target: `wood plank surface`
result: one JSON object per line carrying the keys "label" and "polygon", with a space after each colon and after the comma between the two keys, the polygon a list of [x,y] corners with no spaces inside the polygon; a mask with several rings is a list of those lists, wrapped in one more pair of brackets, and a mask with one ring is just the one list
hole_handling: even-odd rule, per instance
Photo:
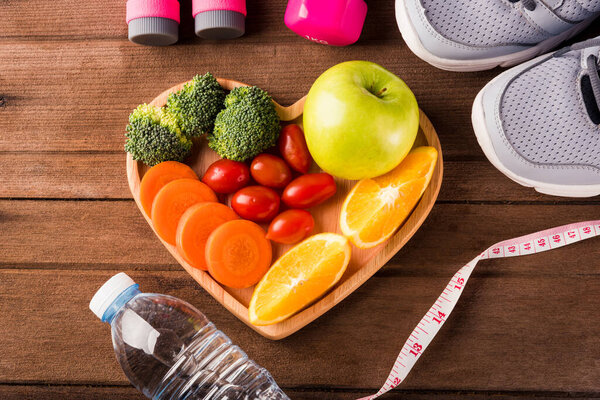
{"label": "wood plank surface", "polygon": [[[547,276],[542,274],[525,276],[497,271],[495,262],[488,262],[475,273],[454,313],[406,381],[404,389],[453,390],[595,391],[600,377],[597,361],[600,356],[600,340],[592,316],[600,305],[600,276],[575,274]],[[283,387],[310,385],[334,388],[376,388],[388,371],[401,344],[448,280],[448,276],[376,276],[337,307],[293,336],[276,342],[266,339],[251,331],[205,293],[182,271],[127,271],[148,292],[158,291],[179,297],[197,306],[254,359],[269,370]],[[0,353],[0,380],[8,383],[125,384],[126,380],[114,358],[108,325],[103,324],[87,309],[90,296],[114,271],[19,270],[0,270],[0,300],[3,306],[3,323],[0,328],[3,344]],[[568,370],[580,372],[571,375]]]}
{"label": "wood plank surface", "polygon": [[[122,400],[140,400],[145,398],[132,387],[120,386],[103,386],[33,385],[5,385],[0,387],[0,397],[4,400],[36,400],[42,398],[75,398],[79,400],[104,400],[111,398]],[[595,393],[555,393],[521,392],[511,394],[487,391],[425,391],[403,390],[398,389],[386,396],[386,399],[419,400],[426,400],[435,397],[442,397],[447,400],[520,400],[535,397],[536,400],[548,400],[582,398],[593,398]],[[294,400],[311,400],[315,399],[324,400],[345,400],[359,398],[372,394],[372,391],[330,389],[298,388],[285,388],[285,392]]]}
{"label": "wood plank surface", "polygon": [[[123,152],[103,152],[97,153],[75,152],[16,152],[0,152],[0,168],[6,176],[14,176],[20,179],[6,179],[0,187],[0,198],[40,199],[132,199],[127,183],[124,171],[125,159]],[[464,161],[444,161],[444,179],[438,201],[447,202],[462,202],[466,201],[487,202],[551,202],[566,203],[573,199],[546,196],[531,189],[523,187],[506,178],[487,161],[482,160]],[[596,203],[599,199],[591,198],[578,199],[579,203]]]}
{"label": "wood plank surface", "polygon": [[[0,76],[0,94],[5,100],[0,121],[0,131],[12,133],[0,136],[0,151],[117,151],[122,149],[124,128],[130,111],[139,103],[150,101],[163,90],[189,79],[196,73],[212,72],[218,76],[240,80],[265,88],[280,104],[290,104],[307,93],[312,82],[326,69],[339,62],[358,58],[377,62],[402,77],[413,90],[422,108],[428,115],[439,132],[446,158],[483,158],[473,134],[470,122],[471,104],[476,94],[498,71],[463,74],[450,73],[436,69],[417,59],[400,40],[378,46],[363,44],[342,48],[311,45],[303,41],[264,43],[227,42],[203,43],[201,48],[182,45],[160,49],[138,46],[123,40],[48,42],[7,39],[0,41],[0,59],[10,60]],[[178,60],[177,67],[166,74],[174,59]],[[244,68],[255,63],[260,60],[261,68]],[[306,68],[306,59],[310,60],[310,68]]]}
{"label": "wood plank surface", "polygon": [[[148,270],[181,270],[179,266],[154,235],[132,201],[51,201],[35,200],[19,201],[1,200],[0,205],[0,265],[4,268],[28,268],[110,270],[117,268]],[[437,204],[420,230],[380,273],[431,275],[437,273],[446,276],[468,262],[481,251],[496,242],[558,225],[598,218],[598,205],[555,205]],[[579,273],[598,273],[597,263],[592,261],[600,255],[599,244],[591,240],[559,251],[537,254],[533,265],[531,257],[514,258],[503,263],[514,272],[538,275],[540,264],[549,266],[541,273],[562,273],[572,271],[575,265]],[[567,264],[562,261],[572,258]]]}
{"label": "wood plank surface", "polygon": [[[0,42],[0,59],[11,59],[0,78],[1,95],[6,99],[1,111],[0,130],[12,134],[0,136],[0,151],[122,151],[124,130],[128,115],[137,104],[150,101],[164,90],[189,79],[195,74],[210,71],[217,76],[239,80],[262,87],[283,105],[290,104],[306,94],[314,80],[328,68],[339,62],[358,58],[377,62],[401,76],[413,90],[421,106],[439,131],[446,132],[443,143],[445,155],[450,158],[460,156],[482,158],[470,127],[470,107],[463,106],[473,99],[480,88],[495,75],[491,72],[457,75],[438,70],[415,58],[401,41],[386,50],[376,46],[358,45],[347,48],[308,46],[306,42],[280,43],[251,43],[224,42],[217,44],[204,44],[200,50],[191,46],[172,46],[157,52],[155,48],[141,47],[122,40],[53,42],[33,42],[9,39]],[[173,59],[178,59],[177,68],[165,74]],[[261,59],[261,68],[241,68],[252,64]],[[453,96],[439,95],[440,88]],[[311,68],[306,68],[305,58],[310,60]],[[32,76],[32,66],[37,73]],[[406,64],[406,58],[414,61]]]}
{"label": "wood plank surface", "polygon": [[[475,94],[501,70],[464,74],[439,71],[415,57],[404,44],[396,26],[393,0],[368,0],[369,14],[359,43],[342,48],[315,45],[295,35],[282,23],[286,0],[248,1],[247,35],[235,41],[204,41],[194,36],[190,0],[183,0],[179,44],[161,49],[134,45],[127,41],[124,1],[85,2],[69,0],[59,2],[0,0],[0,357],[0,399],[139,399],[144,398],[129,385],[114,358],[108,327],[96,319],[88,309],[89,299],[99,285],[116,271],[128,271],[145,289],[179,296],[197,306],[272,374],[292,399],[353,399],[370,394],[382,383],[404,340],[454,272],[483,249],[497,241],[557,225],[599,217],[598,198],[576,200],[546,196],[511,182],[489,164],[473,136],[469,113]],[[445,175],[438,203],[418,234],[381,271],[332,311],[290,338],[272,343],[252,332],[199,288],[161,246],[137,210],[126,185],[123,134],[128,115],[137,104],[150,100],[163,90],[205,71],[263,87],[283,104],[291,104],[307,92],[315,78],[333,64],[357,58],[378,62],[405,80],[436,127],[444,151]],[[595,315],[599,305],[600,273],[598,269],[600,250],[597,240],[592,240],[533,257],[484,261],[475,273],[454,313],[402,387],[384,398],[417,400],[435,398],[454,400],[600,398],[600,343]],[[600,24],[596,24],[570,42],[600,35]]]}

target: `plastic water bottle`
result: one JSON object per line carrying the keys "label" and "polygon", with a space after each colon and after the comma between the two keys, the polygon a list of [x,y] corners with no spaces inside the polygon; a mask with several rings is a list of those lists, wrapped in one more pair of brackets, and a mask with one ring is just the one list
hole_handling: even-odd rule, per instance
{"label": "plastic water bottle", "polygon": [[119,273],[111,278],[99,289],[90,302],[90,308],[102,321],[110,324],[112,329],[112,340],[117,359],[130,382],[148,398],[159,400],[169,399],[206,400],[261,399],[290,400],[277,385],[267,370],[257,365],[237,346],[233,345],[230,339],[220,331],[198,310],[182,300],[166,295],[141,293],[137,284],[126,273]]}

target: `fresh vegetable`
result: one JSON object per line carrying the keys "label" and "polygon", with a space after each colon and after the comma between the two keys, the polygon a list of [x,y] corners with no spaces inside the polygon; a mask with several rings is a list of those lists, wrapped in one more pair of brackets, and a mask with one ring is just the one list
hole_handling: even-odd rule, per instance
{"label": "fresh vegetable", "polygon": [[309,208],[318,205],[331,197],[335,194],[337,189],[336,184],[332,176],[326,173],[315,173],[303,175],[293,180],[284,190],[282,195],[282,199],[285,204],[291,208]]}
{"label": "fresh vegetable", "polygon": [[256,287],[252,296],[249,307],[249,321],[255,325],[270,325],[284,320],[313,302],[338,282],[344,273],[350,260],[351,248],[347,239],[343,236],[331,233],[323,233],[312,236],[295,246],[278,259],[272,266]]}
{"label": "fresh vegetable", "polygon": [[272,189],[262,186],[249,186],[240,190],[234,194],[231,200],[231,206],[237,214],[246,219],[257,222],[267,222],[272,220],[278,213],[280,205],[280,199],[278,194]]}
{"label": "fresh vegetable", "polygon": [[313,161],[308,149],[303,131],[297,124],[290,124],[283,127],[278,142],[279,151],[285,160],[292,169],[303,174],[307,174]]}
{"label": "fresh vegetable", "polygon": [[255,157],[251,164],[250,171],[255,181],[262,185],[274,188],[284,188],[292,179],[292,174],[290,169],[283,159],[273,155],[264,153]]}
{"label": "fresh vegetable", "polygon": [[308,211],[296,209],[292,209],[283,212],[274,218],[269,226],[267,234],[267,239],[284,244],[292,244],[298,242],[308,236],[314,227],[314,220],[312,216]]}
{"label": "fresh vegetable", "polygon": [[213,278],[223,285],[234,288],[245,288],[254,285],[262,278],[269,268],[272,258],[272,250],[270,242],[266,239],[264,230],[253,222],[245,220],[232,220],[221,225],[211,233],[206,244],[206,260],[209,271]]}
{"label": "fresh vegetable", "polygon": [[209,235],[219,226],[228,221],[234,220],[239,218],[233,210],[225,205],[215,202],[206,202],[196,204],[187,209],[181,217],[177,227],[176,240],[177,249],[179,253],[192,267],[203,270],[208,270],[206,262],[205,249]]}
{"label": "fresh vegetable", "polygon": [[140,202],[146,214],[150,217],[153,200],[158,192],[163,186],[172,181],[183,178],[198,179],[196,174],[188,165],[173,161],[165,161],[149,169],[144,175],[141,181],[139,193],[140,195]]}
{"label": "fresh vegetable", "polygon": [[167,99],[167,108],[169,112],[176,116],[179,125],[184,133],[190,137],[197,137],[212,131],[215,119],[217,115],[224,107],[225,92],[218,82],[209,72],[204,75],[197,75],[179,91],[169,95]]}
{"label": "fresh vegetable", "polygon": [[242,87],[234,88],[225,98],[225,108],[217,115],[213,132],[208,135],[209,146],[222,157],[236,161],[246,161],[276,144],[280,130],[279,119],[271,98],[266,92],[259,88],[254,87]]}
{"label": "fresh vegetable", "polygon": [[349,61],[334,66],[323,73],[313,84],[306,98],[303,116],[303,124],[307,145],[314,160],[324,171],[341,178],[354,180],[375,177],[386,173],[398,165],[411,149],[416,138],[419,126],[419,108],[414,95],[406,84],[397,76],[377,64],[365,61]]}
{"label": "fresh vegetable", "polygon": [[134,160],[139,160],[150,166],[166,161],[183,161],[190,153],[192,143],[181,130],[174,115],[164,109],[146,104],[141,104],[129,115],[129,123],[126,128],[126,139],[125,150],[131,154]]}
{"label": "fresh vegetable", "polygon": [[201,180],[214,190],[215,192],[225,194],[232,193],[248,185],[250,178],[250,172],[248,167],[245,163],[225,159],[221,159],[210,165]]}
{"label": "fresh vegetable", "polygon": [[217,198],[215,194],[207,185],[196,179],[178,179],[167,184],[157,193],[152,206],[151,217],[155,231],[163,240],[172,245],[176,245],[176,233],[178,224],[181,217],[188,208],[196,203],[207,202],[216,202]]}
{"label": "fresh vegetable", "polygon": [[411,213],[429,184],[437,162],[438,154],[434,147],[425,146],[416,148],[408,154],[401,164],[387,174],[375,178],[360,180],[350,192],[344,201],[340,215],[340,226],[343,233],[359,248],[372,248],[382,243],[390,237]]}

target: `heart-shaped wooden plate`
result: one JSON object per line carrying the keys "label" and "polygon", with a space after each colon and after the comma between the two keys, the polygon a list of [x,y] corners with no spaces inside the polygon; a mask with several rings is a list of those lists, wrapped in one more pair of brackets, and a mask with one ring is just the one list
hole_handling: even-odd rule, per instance
{"label": "heart-shaped wooden plate", "polygon": [[[441,186],[443,170],[442,153],[438,137],[431,123],[422,111],[420,117],[420,129],[415,145],[429,145],[435,147],[439,153],[438,162],[429,186],[410,216],[395,234],[385,243],[372,249],[363,250],[353,247],[351,261],[343,277],[331,290],[313,304],[286,320],[270,326],[253,326],[248,319],[248,306],[254,288],[241,289],[233,289],[222,286],[211,277],[209,273],[191,267],[178,253],[175,247],[159,239],[172,255],[197,282],[228,310],[253,329],[265,337],[275,340],[284,338],[302,328],[329,310],[359,287],[387,262],[409,240],[422,224],[434,205]],[[339,189],[333,198],[310,210],[315,219],[315,228],[313,233],[324,232],[340,232],[338,220],[341,206],[345,197],[355,182],[335,178]],[[147,222],[152,226],[151,219],[144,211],[140,203],[139,192],[141,179],[148,168],[143,163],[135,161],[127,153],[127,170],[129,186],[136,203]],[[211,163],[220,157],[208,147],[205,138],[195,141],[194,152],[188,162],[200,178]],[[292,122],[302,124],[302,116],[305,98],[286,108],[276,103],[276,108],[282,122]],[[150,104],[163,107],[170,93],[180,90],[185,82],[167,90],[154,99]],[[246,85],[236,81],[218,78],[219,83],[227,90]],[[274,244],[274,260],[292,246]],[[318,172],[318,167],[313,165],[314,172]],[[222,198],[222,202],[228,202],[229,198]]]}

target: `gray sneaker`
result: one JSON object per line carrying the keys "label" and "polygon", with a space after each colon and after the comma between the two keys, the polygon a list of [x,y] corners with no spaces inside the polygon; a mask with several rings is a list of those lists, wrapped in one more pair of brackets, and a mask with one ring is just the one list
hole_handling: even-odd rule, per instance
{"label": "gray sneaker", "polygon": [[396,0],[396,16],[399,28],[408,47],[418,56],[427,62],[439,68],[454,71],[473,71],[489,69],[499,66],[513,66],[547,52],[587,27],[600,13],[600,0]]}
{"label": "gray sneaker", "polygon": [[490,162],[503,173],[521,185],[533,187],[539,192],[558,196],[577,197],[588,197],[600,194],[600,81],[599,73],[600,41],[598,37],[537,58],[502,73],[483,88],[477,96],[473,106],[472,119],[475,133],[479,143]]}

